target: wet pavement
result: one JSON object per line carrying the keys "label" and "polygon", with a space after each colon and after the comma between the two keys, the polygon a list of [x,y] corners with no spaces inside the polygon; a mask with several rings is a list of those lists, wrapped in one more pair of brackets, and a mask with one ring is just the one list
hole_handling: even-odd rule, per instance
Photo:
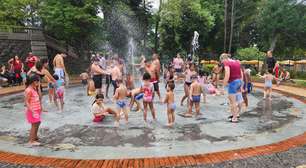
{"label": "wet pavement", "polygon": [[[306,132],[306,123],[305,105],[297,100],[274,93],[272,101],[262,99],[262,90],[257,90],[249,96],[250,105],[245,113],[241,114],[241,122],[234,124],[227,121],[229,107],[225,105],[220,105],[226,103],[226,97],[209,95],[207,99],[209,103],[201,103],[201,108],[202,116],[190,118],[186,118],[181,115],[186,112],[186,101],[184,106],[179,106],[179,100],[183,95],[182,85],[178,84],[175,91],[177,105],[176,118],[176,123],[173,128],[167,128],[166,105],[156,102],[155,106],[157,113],[157,122],[152,120],[150,113],[148,113],[149,125],[144,125],[142,112],[131,111],[129,114],[129,123],[125,124],[123,119],[119,128],[114,127],[113,117],[108,117],[101,123],[93,123],[90,107],[94,99],[86,96],[85,89],[81,87],[71,88],[66,90],[65,105],[65,109],[63,113],[54,110],[54,105],[48,104],[46,95],[43,100],[45,106],[49,112],[42,115],[42,125],[39,133],[40,139],[43,143],[43,147],[29,148],[27,145],[29,125],[25,119],[23,98],[23,94],[12,95],[4,97],[0,99],[0,111],[2,116],[0,120],[0,150],[24,154],[70,158],[83,159],[112,159],[172,156],[180,155],[199,154],[256,146],[274,143]],[[109,100],[105,100],[106,107],[115,107],[113,103]],[[161,84],[162,93],[164,93],[164,86]]]}

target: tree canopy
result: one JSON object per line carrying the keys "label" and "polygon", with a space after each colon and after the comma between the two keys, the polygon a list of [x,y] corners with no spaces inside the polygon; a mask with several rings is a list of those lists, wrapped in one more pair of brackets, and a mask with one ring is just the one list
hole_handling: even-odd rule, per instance
{"label": "tree canopy", "polygon": [[191,43],[194,31],[199,32],[199,48],[196,54],[204,58],[218,55],[224,51],[228,51],[237,56],[256,50],[251,46],[257,46],[258,52],[264,52],[270,49],[274,50],[277,57],[287,59],[305,57],[306,49],[306,8],[305,1],[295,0],[160,0],[161,6],[157,9],[153,9],[152,1],[146,0],[25,0],[2,0],[0,4],[0,25],[5,26],[26,26],[42,28],[47,34],[72,45],[86,56],[87,51],[104,51],[109,49],[122,55],[127,55],[129,41],[133,38],[137,51],[136,55],[144,54],[148,55],[155,51],[159,53],[166,60],[172,58],[178,51],[185,55],[191,52]]}

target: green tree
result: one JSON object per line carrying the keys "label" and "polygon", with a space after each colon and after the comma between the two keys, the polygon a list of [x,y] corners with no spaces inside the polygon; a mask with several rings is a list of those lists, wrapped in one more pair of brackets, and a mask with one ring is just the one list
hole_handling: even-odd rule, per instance
{"label": "green tree", "polygon": [[235,55],[237,59],[242,60],[255,60],[259,59],[262,60],[264,58],[265,54],[264,52],[258,51],[260,50],[256,47],[251,47],[247,48],[244,48],[238,49],[236,55]]}
{"label": "green tree", "polygon": [[168,56],[174,56],[176,52],[180,51],[191,53],[191,43],[193,36],[194,31],[198,31],[200,35],[199,41],[202,48],[205,48],[201,44],[204,44],[208,37],[208,35],[215,23],[215,18],[211,11],[206,7],[202,1],[198,0],[168,0],[163,6],[160,16],[161,16],[160,27],[160,41],[161,49],[164,54]]}

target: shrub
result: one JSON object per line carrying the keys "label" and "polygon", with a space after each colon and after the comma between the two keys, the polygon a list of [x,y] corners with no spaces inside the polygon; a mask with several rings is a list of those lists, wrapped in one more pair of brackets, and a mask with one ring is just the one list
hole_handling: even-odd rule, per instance
{"label": "shrub", "polygon": [[256,47],[251,47],[249,48],[242,48],[238,49],[236,54],[235,57],[240,60],[255,60],[259,59],[262,60],[264,58],[265,54],[264,52],[258,51],[260,50]]}

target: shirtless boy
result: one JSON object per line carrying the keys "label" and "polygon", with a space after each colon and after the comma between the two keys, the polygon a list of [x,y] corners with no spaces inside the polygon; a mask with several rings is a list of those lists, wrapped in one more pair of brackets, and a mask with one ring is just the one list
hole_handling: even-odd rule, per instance
{"label": "shirtless boy", "polygon": [[171,126],[174,124],[175,118],[175,114],[174,114],[176,107],[174,100],[174,95],[173,91],[175,87],[174,83],[169,83],[167,87],[167,91],[165,101],[164,99],[164,103],[168,104],[167,105],[167,109],[168,123],[168,124],[166,125]]}
{"label": "shirtless boy", "polygon": [[81,82],[83,85],[84,88],[87,84],[87,81],[89,77],[88,73],[86,72],[84,72],[80,74]]}
{"label": "shirtless boy", "polygon": [[65,79],[65,75],[67,75],[67,74],[64,63],[64,58],[68,55],[64,54],[58,54],[54,57],[53,62],[54,70],[54,74],[58,75],[59,78],[64,79]]}
{"label": "shirtless boy", "polygon": [[118,79],[117,82],[117,83],[119,86],[115,91],[114,99],[116,100],[117,110],[117,116],[120,117],[120,114],[123,112],[125,116],[126,123],[128,123],[128,112],[127,103],[125,99],[126,99],[128,92],[126,87],[123,83],[122,79]]}
{"label": "shirtless boy", "polygon": [[189,109],[186,115],[187,116],[191,117],[192,115],[192,109],[193,105],[195,105],[196,115],[200,115],[200,105],[201,93],[203,92],[202,89],[201,84],[198,82],[197,77],[198,76],[194,75],[191,77],[192,83],[190,87],[190,100]]}
{"label": "shirtless boy", "polygon": [[92,79],[88,79],[87,84],[87,95],[90,96],[95,96],[96,95],[96,91],[94,81]]}
{"label": "shirtless boy", "polygon": [[121,73],[120,68],[117,61],[114,61],[114,65],[112,67],[110,71],[111,77],[111,82],[114,88],[114,93],[115,95],[115,91],[118,87],[117,83],[116,81],[120,79],[121,81],[122,79],[122,71]]}

